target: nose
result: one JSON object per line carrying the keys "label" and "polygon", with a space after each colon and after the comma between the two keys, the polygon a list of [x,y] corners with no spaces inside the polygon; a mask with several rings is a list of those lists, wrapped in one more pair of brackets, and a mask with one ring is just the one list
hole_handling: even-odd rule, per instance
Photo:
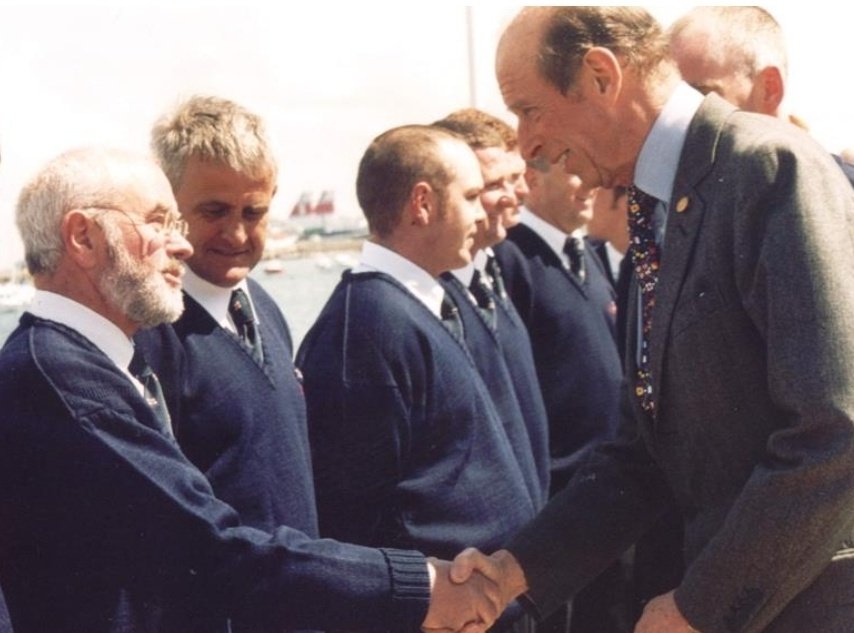
{"label": "nose", "polygon": [[514,190],[518,203],[523,203],[525,198],[530,192],[524,173],[520,174],[515,183]]}
{"label": "nose", "polygon": [[498,207],[508,207],[510,206],[515,207],[519,204],[516,192],[516,183],[509,181],[503,184],[504,191],[499,201]]}
{"label": "nose", "polygon": [[223,224],[221,233],[223,237],[232,243],[238,245],[242,244],[246,241],[248,233],[242,219],[239,218],[234,220],[228,221]]}
{"label": "nose", "polygon": [[172,232],[167,237],[166,248],[168,255],[173,258],[181,260],[185,260],[192,256],[193,252],[193,247],[184,236],[177,232]]}
{"label": "nose", "polygon": [[473,221],[476,223],[479,222],[484,222],[487,218],[487,216],[479,198],[478,198],[474,205],[474,217]]}
{"label": "nose", "polygon": [[517,136],[517,141],[520,153],[523,159],[527,161],[535,159],[542,150],[542,140],[533,131],[530,124],[524,121],[519,122]]}

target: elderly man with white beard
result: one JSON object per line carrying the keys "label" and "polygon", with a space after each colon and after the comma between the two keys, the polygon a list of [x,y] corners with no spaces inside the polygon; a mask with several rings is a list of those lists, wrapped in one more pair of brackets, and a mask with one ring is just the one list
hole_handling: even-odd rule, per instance
{"label": "elderly man with white beard", "polygon": [[160,633],[196,630],[187,623],[237,617],[251,624],[274,624],[282,628],[414,630],[423,627],[481,630],[497,616],[493,603],[474,610],[464,606],[474,595],[470,588],[450,586],[447,563],[425,559],[418,551],[374,549],[314,539],[286,526],[268,532],[244,527],[234,509],[216,498],[205,477],[184,456],[175,441],[159,381],[130,339],[138,329],[176,320],[183,309],[181,290],[182,261],[193,253],[167,179],[151,160],[113,150],[73,150],[49,162],[25,187],[18,201],[17,218],[37,296],[0,352],[0,581],[15,633]]}

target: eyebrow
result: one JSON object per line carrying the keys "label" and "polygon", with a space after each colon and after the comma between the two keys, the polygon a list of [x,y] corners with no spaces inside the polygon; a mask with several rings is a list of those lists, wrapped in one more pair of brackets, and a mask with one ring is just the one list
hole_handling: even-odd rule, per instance
{"label": "eyebrow", "polygon": [[173,213],[173,208],[160,204],[156,204],[151,210],[147,212],[145,217],[150,218],[159,215],[168,216]]}

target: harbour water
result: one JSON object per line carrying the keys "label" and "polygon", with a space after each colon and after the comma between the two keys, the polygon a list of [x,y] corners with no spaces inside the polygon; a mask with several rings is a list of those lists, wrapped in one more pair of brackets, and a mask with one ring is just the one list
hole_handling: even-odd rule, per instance
{"label": "harbour water", "polygon": [[[354,264],[359,253],[355,251],[344,251],[340,252],[317,253],[293,259],[285,259],[281,261],[281,272],[264,273],[265,264],[263,261],[253,272],[253,277],[270,293],[280,306],[289,324],[296,349],[304,336],[313,323],[346,268]],[[4,341],[18,323],[21,311],[0,311],[0,341]]]}

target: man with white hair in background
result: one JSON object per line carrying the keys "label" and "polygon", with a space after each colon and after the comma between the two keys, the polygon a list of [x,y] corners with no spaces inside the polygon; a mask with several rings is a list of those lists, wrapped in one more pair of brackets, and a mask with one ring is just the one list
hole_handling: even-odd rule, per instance
{"label": "man with white hair in background", "polygon": [[[671,53],[684,80],[704,94],[714,92],[741,109],[787,120],[800,127],[809,129],[804,121],[787,111],[785,105],[788,77],[788,59],[784,35],[780,25],[770,12],[758,6],[701,6],[692,9],[674,21],[668,30]],[[834,154],[835,159],[850,181],[854,184],[854,167],[848,158]]]}

